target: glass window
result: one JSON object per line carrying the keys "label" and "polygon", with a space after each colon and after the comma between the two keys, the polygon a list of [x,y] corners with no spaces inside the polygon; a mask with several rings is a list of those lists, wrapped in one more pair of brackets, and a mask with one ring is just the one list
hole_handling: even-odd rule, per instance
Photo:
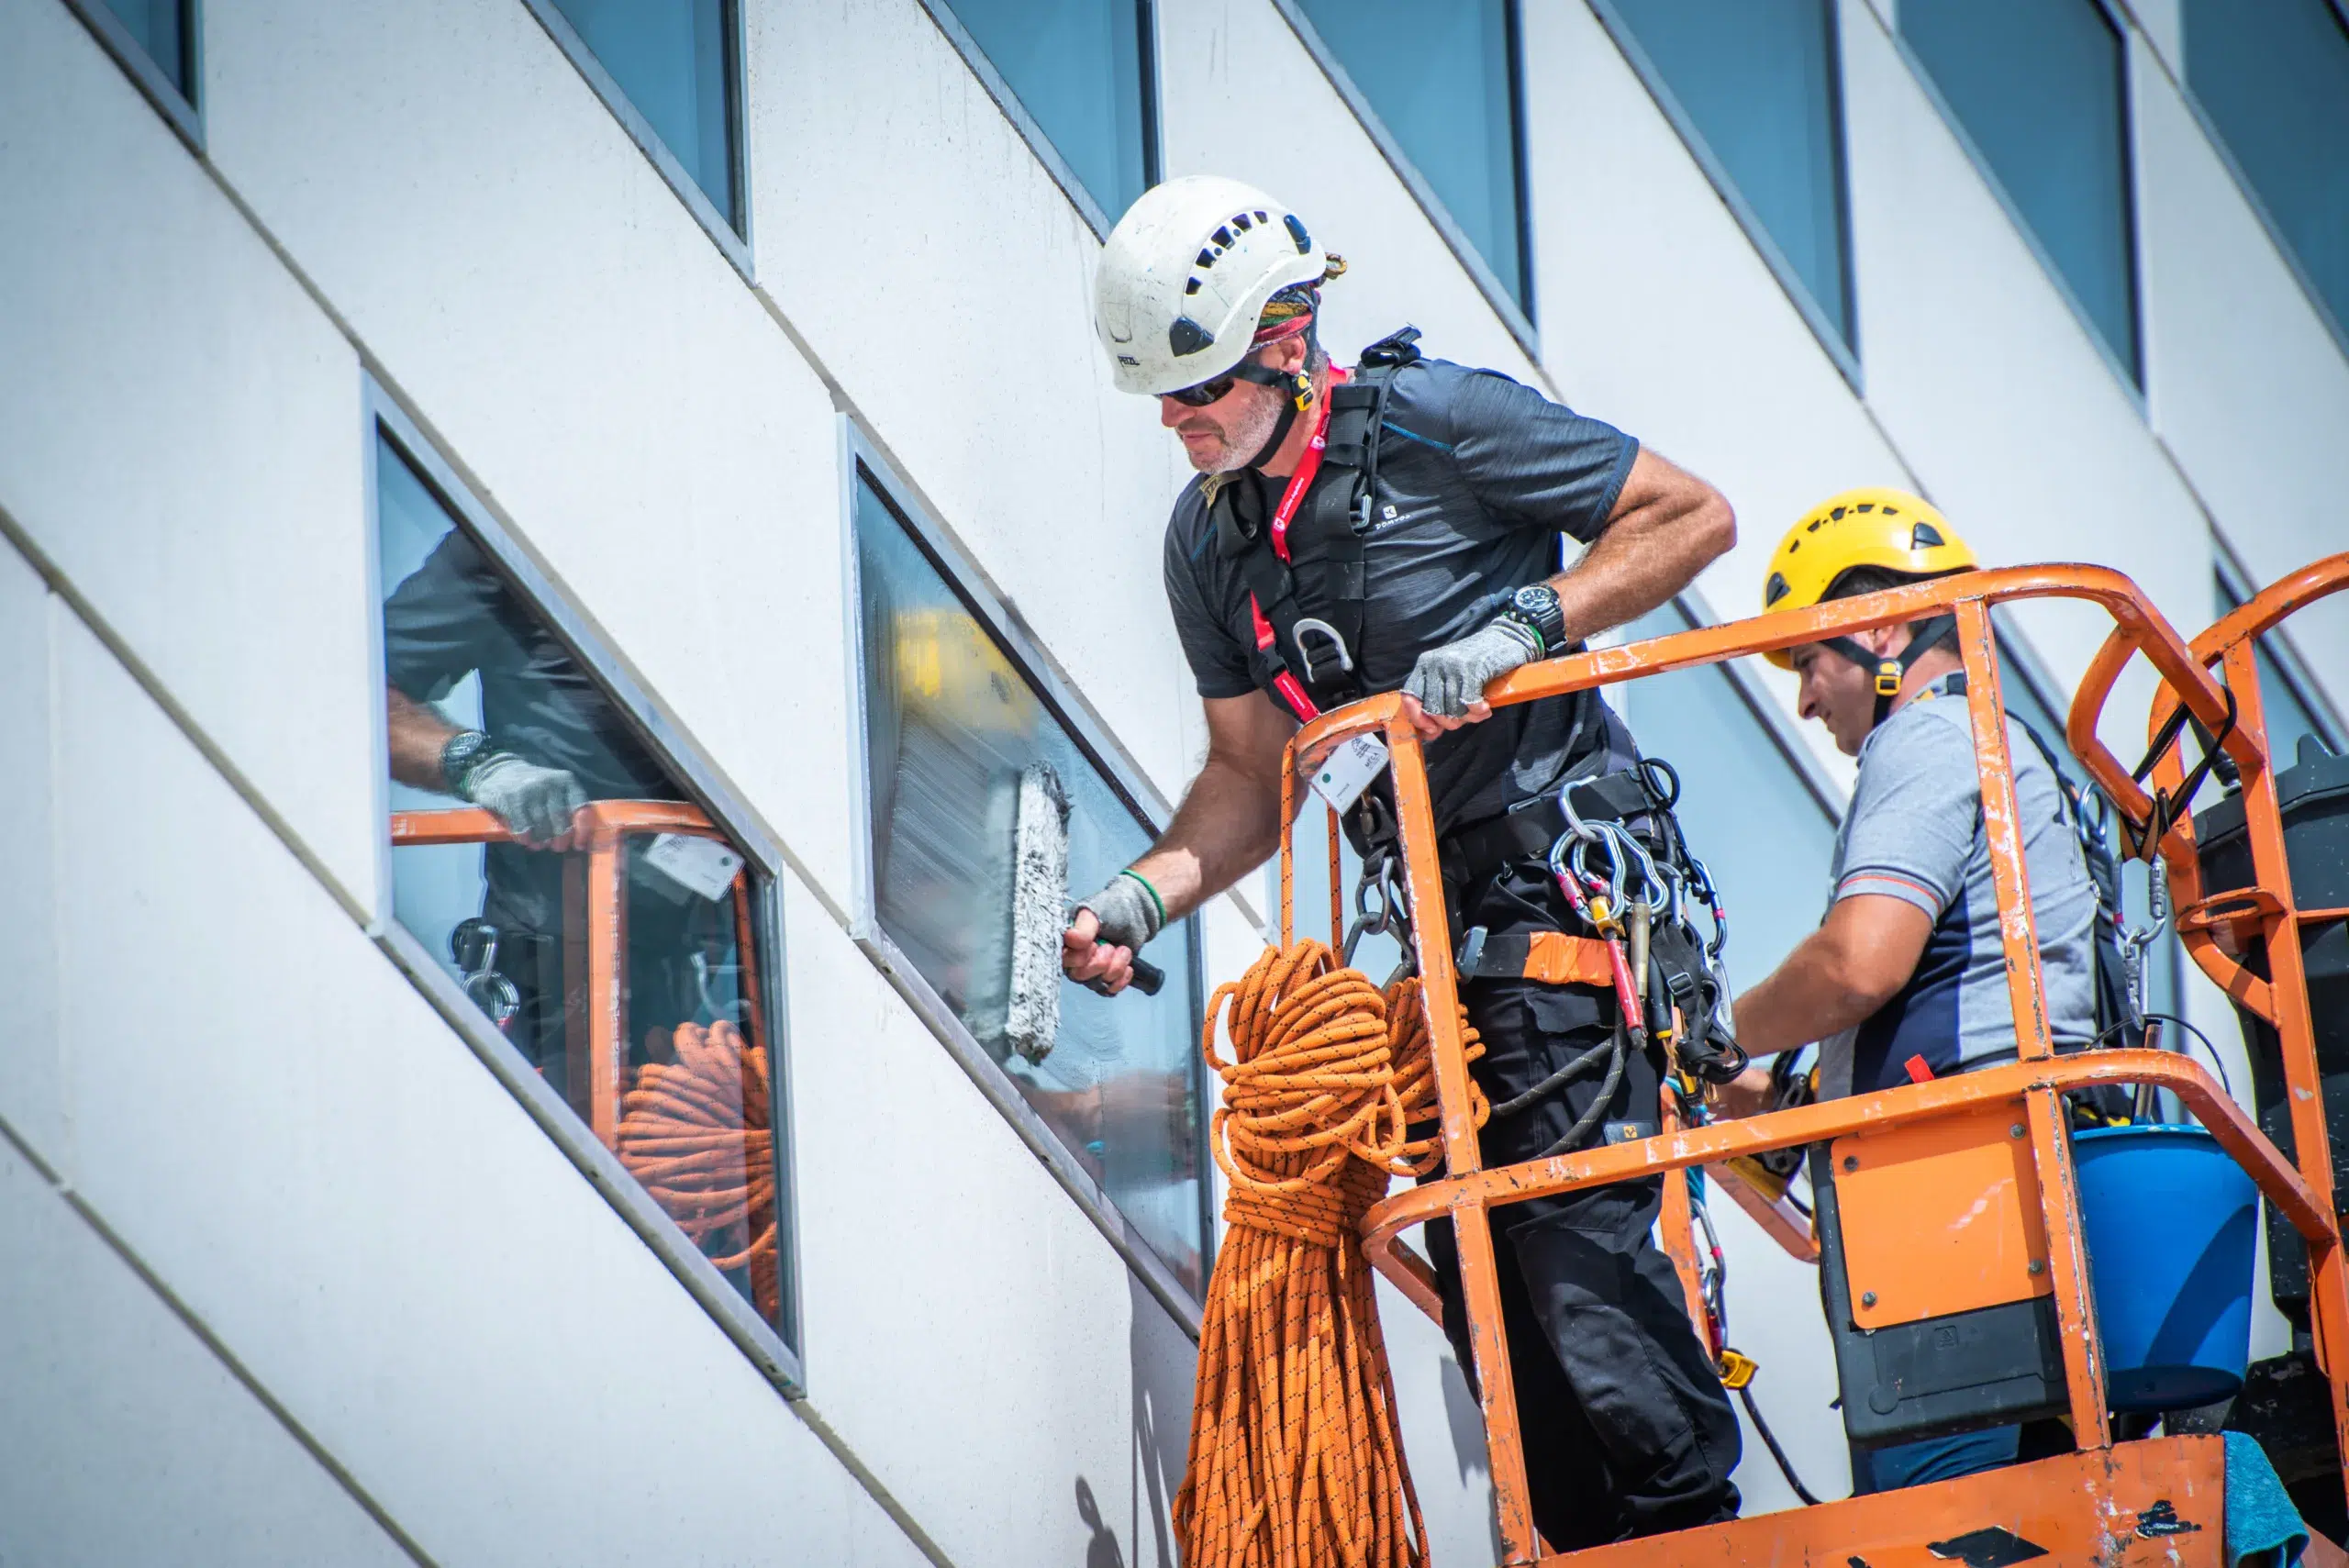
{"label": "glass window", "polygon": [[770,993],[772,892],[531,601],[385,434],[377,435],[377,506],[385,658],[394,915],[766,1320],[787,1339]]}
{"label": "glass window", "polygon": [[[2337,755],[2343,751],[2343,739],[2309,693],[2288,650],[2272,632],[2259,639],[2254,651],[2270,752],[2279,769],[2292,766],[2302,739],[2310,736]],[[2231,573],[2222,568],[2214,578],[2216,611],[2221,617],[2243,604],[2248,595],[2238,589]]]}
{"label": "glass window", "polygon": [[740,230],[734,129],[736,121],[733,4],[729,0],[549,0],[727,224]]}
{"label": "glass window", "polygon": [[1677,107],[1685,133],[1692,133],[1759,225],[1767,242],[1836,339],[1848,351],[1855,346],[1845,255],[1845,189],[1833,7],[1827,0],[1738,0],[1733,4],[1702,4],[1696,0],[1598,0],[1600,14],[1620,17],[1649,67],[1650,83]]}
{"label": "glass window", "polygon": [[192,0],[99,0],[106,10],[120,22],[121,28],[184,98],[193,101],[195,22]]}
{"label": "glass window", "polygon": [[2349,346],[2349,22],[2330,0],[2186,0],[2184,49],[2188,83],[2313,292]]}
{"label": "glass window", "polygon": [[1898,28],[1963,129],[2112,355],[2135,381],[2141,377],[2135,302],[2123,39],[2098,0],[1900,0]]}
{"label": "glass window", "polygon": [[1422,0],[1299,0],[1311,24],[1451,217],[1509,295],[1531,315],[1518,103],[1515,6],[1509,0],[1451,0],[1440,6]]}
{"label": "glass window", "polygon": [[1147,0],[946,0],[954,16],[1111,224],[1154,182],[1155,129],[1149,76]]}
{"label": "glass window", "polygon": [[865,475],[860,473],[856,502],[874,912],[882,932],[1105,1192],[1138,1235],[1193,1294],[1203,1294],[1206,1256],[1195,921],[1170,926],[1147,953],[1168,975],[1160,995],[1107,997],[1062,981],[1058,1042],[1039,1063],[1010,1051],[1003,1033],[1010,999],[1014,811],[1022,770],[1041,762],[1056,774],[1070,799],[1070,891],[1083,897],[1143,852],[1152,840],[1148,825]]}

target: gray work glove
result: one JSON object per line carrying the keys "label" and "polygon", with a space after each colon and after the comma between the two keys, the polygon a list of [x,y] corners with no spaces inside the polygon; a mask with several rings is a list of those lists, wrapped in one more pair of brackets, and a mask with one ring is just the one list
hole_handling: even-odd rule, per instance
{"label": "gray work glove", "polygon": [[1120,874],[1097,893],[1082,901],[1077,907],[1093,911],[1100,927],[1097,940],[1102,945],[1122,947],[1138,952],[1162,929],[1163,921],[1158,907],[1148,891],[1133,878]]}
{"label": "gray work glove", "polygon": [[1471,704],[1481,699],[1486,684],[1537,657],[1538,635],[1530,628],[1502,618],[1466,637],[1421,653],[1401,690],[1417,700],[1431,716],[1456,718],[1464,717]]}
{"label": "gray work glove", "polygon": [[560,838],[570,831],[574,814],[588,803],[587,796],[570,772],[535,765],[509,753],[495,751],[474,765],[457,784],[458,796],[490,810],[508,829],[526,841],[543,842]]}

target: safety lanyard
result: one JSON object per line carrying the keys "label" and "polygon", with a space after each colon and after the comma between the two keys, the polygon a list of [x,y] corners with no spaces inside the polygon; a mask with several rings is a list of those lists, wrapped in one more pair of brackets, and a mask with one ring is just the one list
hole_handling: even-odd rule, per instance
{"label": "safety lanyard", "polygon": [[[1291,560],[1287,539],[1288,529],[1322,462],[1330,412],[1330,399],[1324,395],[1310,438],[1287,484],[1269,527],[1270,540],[1276,556],[1286,566]],[[1291,671],[1284,667],[1274,679],[1274,685],[1302,723],[1320,717],[1320,711]],[[1252,591],[1250,599],[1257,650],[1261,653],[1275,651],[1275,633]],[[1342,369],[1332,371],[1331,386],[1346,380],[1347,373]]]}

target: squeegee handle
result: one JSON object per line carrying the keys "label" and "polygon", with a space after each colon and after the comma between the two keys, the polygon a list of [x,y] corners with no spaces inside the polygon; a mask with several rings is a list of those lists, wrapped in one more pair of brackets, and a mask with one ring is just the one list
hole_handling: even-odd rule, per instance
{"label": "squeegee handle", "polygon": [[[1165,976],[1162,969],[1136,956],[1130,962],[1131,977],[1129,984],[1148,995],[1156,995],[1163,987]],[[1097,978],[1085,983],[1089,989],[1105,995],[1113,995],[1106,982]]]}

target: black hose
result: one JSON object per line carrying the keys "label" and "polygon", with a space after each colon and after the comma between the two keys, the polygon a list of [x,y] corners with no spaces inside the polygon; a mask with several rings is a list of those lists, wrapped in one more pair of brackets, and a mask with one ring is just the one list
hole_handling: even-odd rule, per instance
{"label": "black hose", "polygon": [[1805,1486],[1782,1447],[1759,1410],[1749,1384],[1736,1392],[1756,1432],[1762,1439],[1780,1473],[1801,1502],[1809,1506],[1816,1506],[1820,1500]]}
{"label": "black hose", "polygon": [[1620,1085],[1625,1071],[1627,1057],[1625,1032],[1619,1019],[1609,1042],[1611,1055],[1608,1074],[1589,1106],[1565,1134],[1542,1151],[1537,1158],[1548,1159],[1574,1151],[1604,1117]]}
{"label": "black hose", "polygon": [[1585,1051],[1538,1084],[1508,1100],[1490,1107],[1490,1118],[1497,1118],[1516,1114],[1561,1088],[1615,1049],[1616,1042],[1611,1033],[1609,1039]]}

